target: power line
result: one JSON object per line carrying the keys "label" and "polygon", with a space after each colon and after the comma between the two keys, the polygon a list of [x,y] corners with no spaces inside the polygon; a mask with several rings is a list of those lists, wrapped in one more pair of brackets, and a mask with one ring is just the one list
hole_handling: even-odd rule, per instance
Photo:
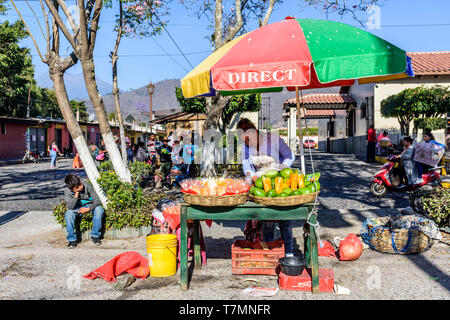
{"label": "power line", "polygon": [[185,67],[180,64],[174,59],[173,58],[173,57],[168,54],[165,50],[156,40],[153,36],[151,38],[158,46],[172,61],[187,72],[189,72]]}
{"label": "power line", "polygon": [[[176,56],[180,56],[183,54],[179,54],[175,53],[177,54],[121,54],[118,56],[123,57],[157,57]],[[210,53],[210,50],[204,50],[206,51],[201,51],[185,53],[185,55],[196,55],[201,54]],[[107,57],[111,57],[108,55],[94,55],[94,58]],[[37,55],[31,55],[34,56],[39,56]]]}
{"label": "power line", "polygon": [[194,67],[190,62],[182,51],[181,49],[170,34],[163,23],[161,21],[158,16],[159,15],[154,14],[156,18],[157,18],[159,22],[167,33],[172,41],[178,49],[188,63],[191,67],[193,69]]}

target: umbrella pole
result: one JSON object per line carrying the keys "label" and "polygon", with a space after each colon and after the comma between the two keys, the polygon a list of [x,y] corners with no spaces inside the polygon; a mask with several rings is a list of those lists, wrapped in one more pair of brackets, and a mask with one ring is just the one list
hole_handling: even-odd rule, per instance
{"label": "umbrella pole", "polygon": [[301,160],[301,170],[304,175],[306,174],[304,152],[302,135],[301,118],[300,108],[299,89],[297,85],[296,88],[296,97],[297,117],[298,121],[299,137],[300,154]]}

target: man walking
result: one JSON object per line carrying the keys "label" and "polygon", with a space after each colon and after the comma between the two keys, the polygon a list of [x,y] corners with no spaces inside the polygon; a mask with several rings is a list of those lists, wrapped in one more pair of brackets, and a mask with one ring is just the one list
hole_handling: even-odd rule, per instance
{"label": "man walking", "polygon": [[169,177],[172,164],[171,157],[172,148],[168,145],[168,143],[169,139],[165,138],[163,140],[163,144],[158,152],[160,156],[161,167],[162,181],[164,186],[168,189],[170,189],[170,177]]}
{"label": "man walking", "polygon": [[373,124],[371,124],[367,133],[367,142],[368,140],[367,147],[367,162],[371,163],[375,162],[375,151],[377,140],[376,136],[376,132]]}
{"label": "man walking", "polygon": [[154,133],[151,133],[150,136],[149,140],[147,143],[148,152],[150,157],[150,161],[153,173],[155,172],[156,160],[157,151],[156,150],[156,138]]}
{"label": "man walking", "polygon": [[67,208],[65,215],[66,228],[67,232],[68,248],[71,249],[77,247],[76,224],[76,218],[81,216],[91,211],[93,215],[93,227],[90,234],[92,240],[95,245],[101,245],[100,235],[101,236],[102,219],[104,212],[100,199],[94,190],[91,184],[84,182],[76,175],[72,174],[68,174],[65,179],[66,188],[64,196]]}

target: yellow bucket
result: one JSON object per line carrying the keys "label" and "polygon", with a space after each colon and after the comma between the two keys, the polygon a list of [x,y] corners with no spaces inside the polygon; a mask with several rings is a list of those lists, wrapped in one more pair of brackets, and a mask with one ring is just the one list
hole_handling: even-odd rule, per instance
{"label": "yellow bucket", "polygon": [[167,277],[176,274],[177,264],[177,249],[178,243],[177,236],[173,234],[154,234],[146,237],[147,249],[150,272],[151,277]]}

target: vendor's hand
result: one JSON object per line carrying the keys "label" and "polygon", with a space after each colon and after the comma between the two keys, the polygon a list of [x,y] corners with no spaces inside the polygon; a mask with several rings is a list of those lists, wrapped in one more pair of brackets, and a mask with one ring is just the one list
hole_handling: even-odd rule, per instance
{"label": "vendor's hand", "polygon": [[90,211],[90,208],[88,207],[83,207],[79,209],[78,212],[78,213],[83,214],[84,214]]}
{"label": "vendor's hand", "polygon": [[74,197],[74,198],[78,198],[79,196],[79,192],[75,192]]}
{"label": "vendor's hand", "polygon": [[255,175],[253,176],[252,177],[252,181],[254,182],[259,178]]}

